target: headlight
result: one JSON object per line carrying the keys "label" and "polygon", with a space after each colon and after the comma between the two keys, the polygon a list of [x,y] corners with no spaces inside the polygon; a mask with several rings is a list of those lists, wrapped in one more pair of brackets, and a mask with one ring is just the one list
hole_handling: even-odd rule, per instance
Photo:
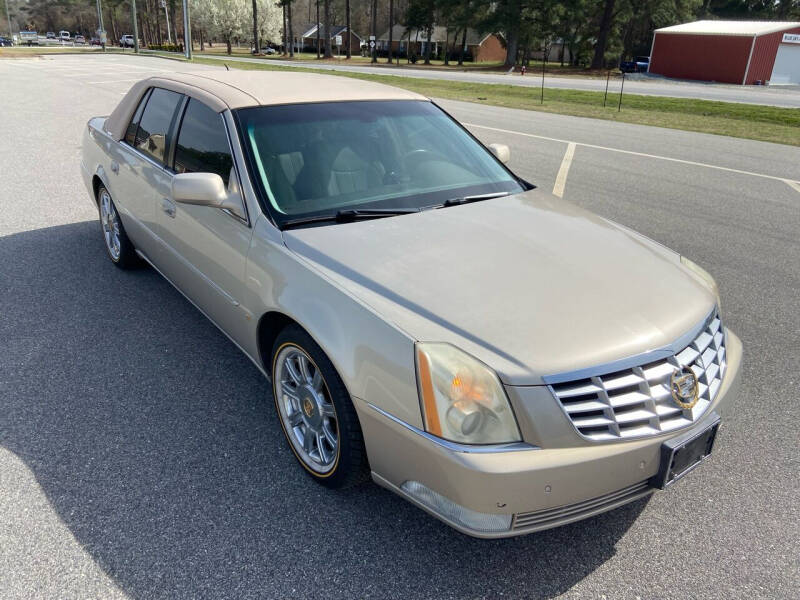
{"label": "headlight", "polygon": [[418,343],[416,347],[417,375],[425,428],[429,433],[451,441],[469,444],[493,444],[520,441],[521,437],[506,394],[495,373],[485,365],[462,351],[448,344],[440,343]]}
{"label": "headlight", "polygon": [[718,285],[712,276],[704,269],[686,257],[681,255],[680,259],[683,265],[692,271],[696,275],[710,286],[716,298],[718,309],[721,310],[721,300]]}

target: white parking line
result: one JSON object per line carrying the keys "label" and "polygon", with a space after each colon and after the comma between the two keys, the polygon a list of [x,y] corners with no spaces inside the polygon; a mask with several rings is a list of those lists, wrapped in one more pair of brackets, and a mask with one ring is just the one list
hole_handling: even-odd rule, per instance
{"label": "white parking line", "polygon": [[469,123],[463,123],[464,126],[490,130],[510,134],[570,144],[608,151],[662,160],[713,169],[740,174],[768,179],[782,181],[800,193],[800,182],[781,177],[704,163],[682,159],[657,155],[591,144],[578,142],[521,132]]}
{"label": "white parking line", "polygon": [[556,178],[552,194],[558,197],[563,197],[568,173],[574,154],[576,146],[575,142],[570,142],[567,146],[561,165]]}

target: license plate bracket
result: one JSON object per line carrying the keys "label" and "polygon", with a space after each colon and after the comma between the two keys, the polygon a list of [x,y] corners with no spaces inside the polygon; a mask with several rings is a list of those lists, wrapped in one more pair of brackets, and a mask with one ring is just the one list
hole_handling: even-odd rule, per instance
{"label": "license plate bracket", "polygon": [[720,418],[716,413],[712,412],[709,420],[704,428],[699,431],[692,431],[662,443],[660,450],[660,465],[658,473],[650,479],[650,485],[656,488],[665,489],[686,475],[707,459],[711,454],[721,422]]}

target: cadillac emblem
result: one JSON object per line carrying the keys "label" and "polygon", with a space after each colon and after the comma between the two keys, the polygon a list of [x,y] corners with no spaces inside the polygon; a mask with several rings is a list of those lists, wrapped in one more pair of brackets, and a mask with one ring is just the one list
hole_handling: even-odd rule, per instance
{"label": "cadillac emblem", "polygon": [[670,387],[671,395],[675,403],[681,408],[687,410],[693,408],[699,400],[699,386],[697,378],[692,370],[686,367],[683,367],[674,371],[670,379]]}

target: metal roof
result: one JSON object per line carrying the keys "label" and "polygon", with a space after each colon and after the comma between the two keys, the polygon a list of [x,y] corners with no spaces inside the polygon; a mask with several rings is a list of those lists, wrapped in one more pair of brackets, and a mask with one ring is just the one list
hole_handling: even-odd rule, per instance
{"label": "metal roof", "polygon": [[655,33],[678,34],[713,35],[746,36],[755,36],[769,34],[800,27],[800,22],[754,21],[733,21],[711,20],[702,20],[656,29]]}

